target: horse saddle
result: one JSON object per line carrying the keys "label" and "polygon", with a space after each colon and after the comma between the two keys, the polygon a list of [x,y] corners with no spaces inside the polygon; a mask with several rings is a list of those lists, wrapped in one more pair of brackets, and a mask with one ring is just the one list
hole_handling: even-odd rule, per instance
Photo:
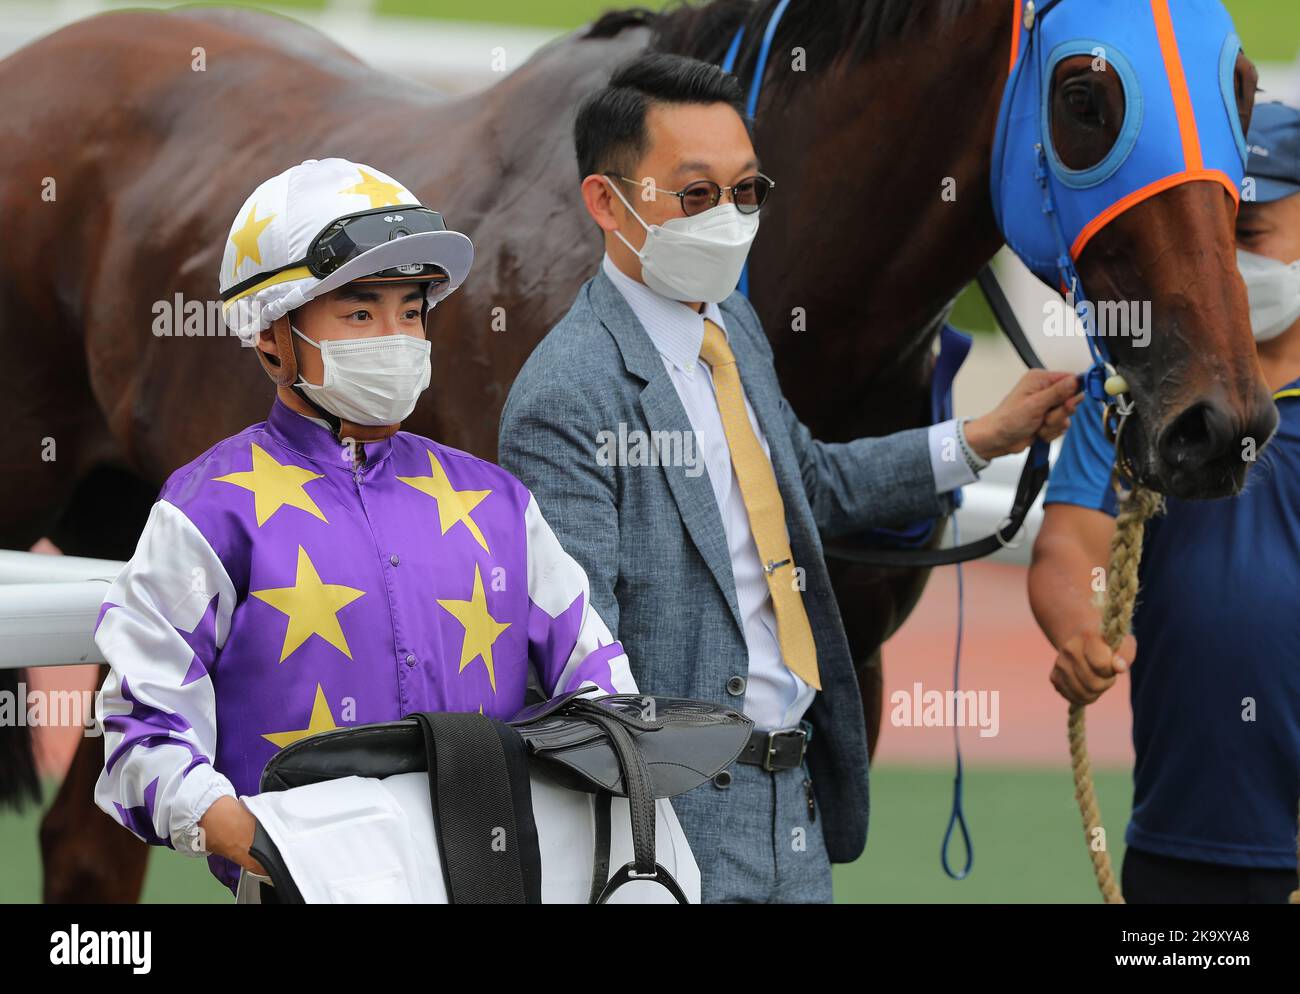
{"label": "horse saddle", "polygon": [[[640,695],[613,695],[590,701],[576,691],[524,709],[508,723],[471,713],[419,712],[401,720],[320,733],[285,747],[269,761],[260,780],[263,794],[351,776],[380,779],[408,773],[426,773],[440,862],[449,903],[541,903],[541,860],[530,786],[530,769],[536,769],[564,788],[594,794],[595,840],[589,903],[602,904],[631,881],[649,881],[664,887],[679,904],[688,900],[672,874],[656,859],[656,802],[697,788],[733,762],[746,745],[753,723],[737,711],[698,701]],[[259,822],[250,852],[268,870],[275,892],[263,891],[265,903],[302,903],[302,896],[274,842]],[[612,797],[628,798],[633,858],[610,877]]]}

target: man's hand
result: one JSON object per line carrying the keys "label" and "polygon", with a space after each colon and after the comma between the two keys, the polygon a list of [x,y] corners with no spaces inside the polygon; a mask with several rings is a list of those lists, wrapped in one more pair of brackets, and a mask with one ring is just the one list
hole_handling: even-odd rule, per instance
{"label": "man's hand", "polygon": [[253,841],[257,823],[255,818],[240,799],[226,795],[219,798],[209,806],[199,823],[205,835],[205,846],[208,852],[228,858],[251,872],[265,876],[267,871],[247,852]]}
{"label": "man's hand", "polygon": [[1061,646],[1051,674],[1051,681],[1056,690],[1071,704],[1090,705],[1115,683],[1118,674],[1127,672],[1136,654],[1136,641],[1131,634],[1121,642],[1118,651],[1112,653],[1098,631],[1089,631],[1075,636]]}
{"label": "man's hand", "polygon": [[990,460],[999,456],[1024,451],[1036,437],[1049,442],[1063,434],[1069,424],[1069,419],[1082,399],[1076,374],[1030,369],[993,411],[966,424],[964,429],[967,441],[979,457]]}

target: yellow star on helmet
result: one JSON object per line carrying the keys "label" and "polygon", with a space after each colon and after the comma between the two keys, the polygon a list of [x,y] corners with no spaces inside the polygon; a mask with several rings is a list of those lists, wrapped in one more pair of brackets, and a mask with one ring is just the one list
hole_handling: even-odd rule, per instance
{"label": "yellow star on helmet", "polygon": [[236,249],[236,255],[233,272],[237,273],[244,259],[251,259],[258,267],[262,265],[258,240],[262,232],[271,222],[276,215],[272,214],[260,220],[255,218],[257,204],[253,203],[242,228],[232,233],[230,239]]}
{"label": "yellow star on helmet", "polygon": [[255,495],[256,524],[260,527],[284,505],[301,509],[328,523],[323,513],[303,488],[306,483],[324,476],[293,464],[281,464],[254,442],[251,447],[252,455],[252,469],[213,478],[214,482],[225,482],[250,491]]}
{"label": "yellow star on helmet", "polygon": [[264,738],[281,748],[320,732],[335,730],[337,726],[330,711],[322,686],[317,684],[313,705],[307,728],[296,730],[262,734]]}
{"label": "yellow star on helmet", "polygon": [[317,635],[351,659],[351,653],[337,617],[338,611],[364,595],[364,591],[338,584],[324,584],[305,549],[299,545],[295,582],[294,586],[250,591],[251,596],[256,597],[289,617],[280,658],[281,663],[313,635]]}
{"label": "yellow star on helmet", "polygon": [[378,208],[388,206],[395,206],[407,202],[402,196],[404,191],[401,187],[394,183],[385,182],[361,169],[357,169],[363,181],[349,188],[339,191],[340,194],[351,194],[369,197],[371,208]]}
{"label": "yellow star on helmet", "polygon": [[465,629],[458,672],[462,672],[474,659],[482,657],[487,670],[494,694],[496,689],[492,646],[497,639],[512,623],[498,623],[489,612],[479,568],[476,563],[475,568],[473,590],[470,600],[439,599],[437,603],[456,618]]}
{"label": "yellow star on helmet", "polygon": [[474,538],[484,551],[490,552],[488,544],[479,527],[472,517],[472,512],[492,491],[455,490],[433,452],[428,451],[431,475],[420,477],[398,477],[399,480],[434,498],[437,504],[441,532],[444,536],[455,524],[463,522]]}

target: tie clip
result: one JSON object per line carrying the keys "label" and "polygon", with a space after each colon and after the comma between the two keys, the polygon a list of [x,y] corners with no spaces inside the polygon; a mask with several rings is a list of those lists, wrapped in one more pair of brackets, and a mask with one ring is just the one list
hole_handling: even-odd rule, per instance
{"label": "tie clip", "polygon": [[793,561],[788,558],[778,562],[770,561],[763,567],[765,572],[769,575],[773,574],[777,568],[789,564]]}

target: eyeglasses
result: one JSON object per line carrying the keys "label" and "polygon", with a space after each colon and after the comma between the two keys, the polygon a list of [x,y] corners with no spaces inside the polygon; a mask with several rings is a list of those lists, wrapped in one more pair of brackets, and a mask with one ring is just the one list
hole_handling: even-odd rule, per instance
{"label": "eyeglasses", "polygon": [[724,187],[710,180],[701,180],[690,183],[681,191],[664,190],[656,187],[651,180],[643,182],[610,172],[604,175],[645,189],[678,197],[685,216],[694,216],[718,205],[724,193],[728,194],[739,212],[746,214],[755,213],[763,207],[775,185],[772,179],[761,173],[742,179],[732,186]]}

